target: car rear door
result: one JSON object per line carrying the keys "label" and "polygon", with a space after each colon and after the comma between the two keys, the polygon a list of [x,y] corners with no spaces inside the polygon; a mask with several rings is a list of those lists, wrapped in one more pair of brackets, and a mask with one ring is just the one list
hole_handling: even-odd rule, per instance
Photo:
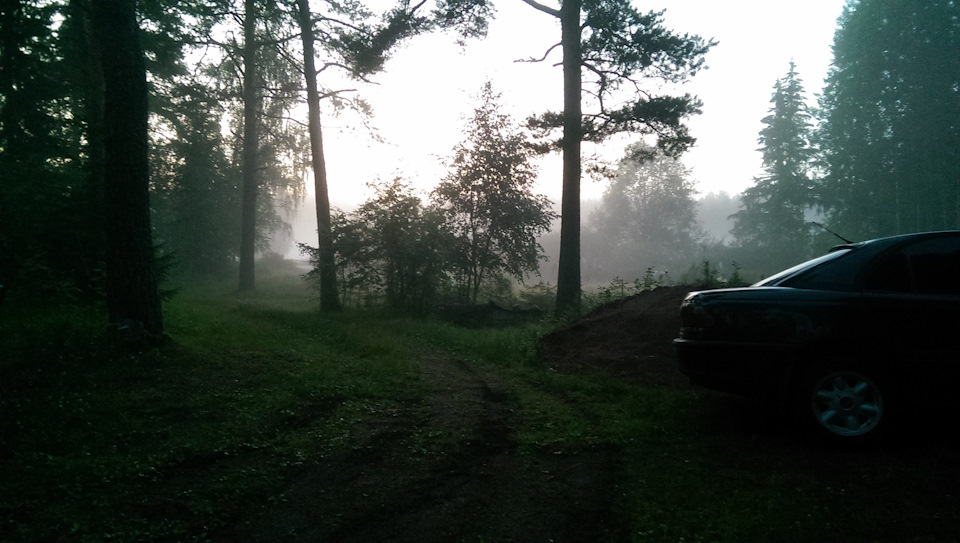
{"label": "car rear door", "polygon": [[915,368],[921,372],[946,373],[955,374],[960,362],[960,255],[960,234],[920,238],[900,245],[879,256],[875,262],[865,270],[862,280],[865,309],[864,318],[872,329],[882,356],[898,358],[893,362],[920,366]]}

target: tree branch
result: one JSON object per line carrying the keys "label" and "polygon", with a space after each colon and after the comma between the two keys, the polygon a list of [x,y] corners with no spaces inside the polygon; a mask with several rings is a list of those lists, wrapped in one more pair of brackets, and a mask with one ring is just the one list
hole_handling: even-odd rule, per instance
{"label": "tree branch", "polygon": [[552,46],[546,51],[542,57],[538,59],[532,58],[515,60],[514,62],[532,63],[536,63],[545,61],[552,51],[561,46],[561,43],[557,43]]}
{"label": "tree branch", "polygon": [[336,96],[342,93],[357,92],[358,89],[339,89],[341,90],[327,91],[319,96],[320,100]]}
{"label": "tree branch", "polygon": [[335,62],[327,62],[316,70],[317,76],[330,68],[338,68],[342,69],[351,75],[352,77],[365,83],[373,83],[370,79],[366,77],[360,72],[343,63]]}
{"label": "tree branch", "polygon": [[547,14],[558,18],[560,17],[560,13],[559,9],[552,8],[544,5],[534,0],[520,0],[522,1],[535,9],[536,9]]}

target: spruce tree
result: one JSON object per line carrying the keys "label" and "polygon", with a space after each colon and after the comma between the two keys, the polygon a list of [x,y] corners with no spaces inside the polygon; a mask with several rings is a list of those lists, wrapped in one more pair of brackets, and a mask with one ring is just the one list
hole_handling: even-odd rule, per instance
{"label": "spruce tree", "polygon": [[740,245],[746,249],[762,253],[764,264],[772,270],[800,262],[810,255],[811,224],[806,221],[806,214],[814,205],[813,188],[811,178],[811,162],[813,157],[811,116],[805,103],[802,83],[797,73],[795,64],[791,61],[787,75],[775,83],[768,116],[764,118],[758,141],[763,158],[763,173],[755,179],[755,184],[743,192],[740,211],[733,215],[734,225],[732,232]]}

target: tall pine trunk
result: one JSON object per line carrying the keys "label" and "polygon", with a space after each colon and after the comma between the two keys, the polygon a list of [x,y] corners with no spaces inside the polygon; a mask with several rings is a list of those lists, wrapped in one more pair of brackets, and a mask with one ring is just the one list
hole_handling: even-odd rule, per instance
{"label": "tall pine trunk", "polygon": [[258,126],[258,118],[261,100],[258,75],[256,33],[257,9],[256,0],[245,0],[243,61],[244,65],[242,96],[244,112],[242,162],[242,184],[241,235],[239,261],[239,291],[249,291],[255,289],[256,222],[257,218],[259,141]]}
{"label": "tall pine trunk", "polygon": [[135,0],[98,0],[94,5],[95,28],[99,40],[104,86],[104,183],[107,238],[107,296],[110,322],[122,327],[140,327],[149,334],[158,335],[163,331],[162,313],[154,257],[150,220],[148,144],[148,91],[144,59],[139,40],[135,6]]}
{"label": "tall pine trunk", "polygon": [[581,134],[582,130],[581,107],[581,29],[580,22],[581,0],[563,0],[560,12],[564,86],[564,118],[562,148],[562,175],[561,232],[557,287],[557,311],[561,313],[578,312],[581,294],[580,255],[580,218]]}
{"label": "tall pine trunk", "polygon": [[331,226],[331,220],[319,104],[320,100],[314,56],[314,35],[308,0],[298,0],[298,17],[303,45],[304,55],[304,73],[307,91],[309,117],[308,121],[314,176],[317,220],[320,287],[320,306],[322,311],[334,311],[340,308],[336,276],[336,267]]}
{"label": "tall pine trunk", "polygon": [[83,92],[87,121],[86,125],[87,151],[87,182],[86,197],[91,230],[96,233],[92,238],[94,240],[86,250],[86,262],[82,265],[89,270],[95,270],[100,262],[104,262],[108,234],[105,221],[104,205],[105,201],[104,182],[105,178],[104,133],[104,80],[100,49],[92,16],[92,2],[88,0],[71,0],[69,7],[70,16],[74,19],[79,30],[79,37],[83,50],[87,52],[83,72]]}

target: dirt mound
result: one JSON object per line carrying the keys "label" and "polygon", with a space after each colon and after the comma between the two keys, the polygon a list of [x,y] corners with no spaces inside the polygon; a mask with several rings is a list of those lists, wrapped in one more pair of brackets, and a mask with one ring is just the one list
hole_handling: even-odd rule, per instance
{"label": "dirt mound", "polygon": [[679,307],[685,295],[693,289],[689,285],[658,288],[602,305],[576,321],[556,329],[541,339],[540,348],[542,360],[550,367],[560,372],[602,371],[648,383],[683,385],[688,380],[677,370],[672,342],[679,330]]}

